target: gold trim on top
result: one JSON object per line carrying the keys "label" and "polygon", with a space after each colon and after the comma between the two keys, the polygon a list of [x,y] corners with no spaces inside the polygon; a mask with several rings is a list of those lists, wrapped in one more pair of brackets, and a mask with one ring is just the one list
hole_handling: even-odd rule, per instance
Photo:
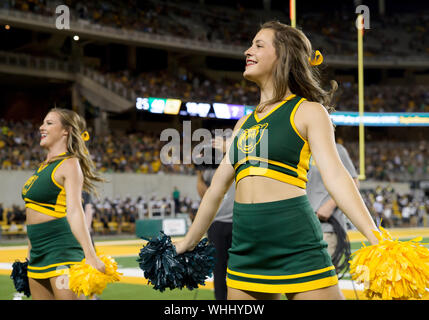
{"label": "gold trim on top", "polygon": [[283,105],[288,101],[292,99],[297,95],[294,94],[290,94],[286,99],[282,101],[277,105],[267,114],[261,118],[259,118],[256,112],[257,107],[254,112],[254,117],[257,122],[259,122],[266,118]]}
{"label": "gold trim on top", "polygon": [[34,203],[28,203],[24,206],[27,208],[29,208],[34,210],[40,213],[50,216],[58,218],[62,218],[66,216],[66,212],[59,212],[49,209],[43,207]]}
{"label": "gold trim on top", "polygon": [[308,171],[309,169],[311,155],[311,151],[309,145],[307,141],[305,141],[304,145],[302,148],[300,152],[300,156],[298,166],[300,168],[304,168],[302,169]]}
{"label": "gold trim on top", "polygon": [[302,102],[306,100],[307,99],[303,98],[299,100],[299,101],[294,107],[291,113],[290,118],[290,122],[293,129],[298,136],[305,142],[307,142],[307,140],[303,138],[297,129],[295,125],[294,118],[296,112],[299,106]]}
{"label": "gold trim on top", "polygon": [[55,168],[53,170],[51,174],[51,179],[54,184],[59,188],[62,190],[64,190],[64,187],[62,186],[55,180],[54,175],[56,171],[63,162],[69,158],[67,158],[62,160],[55,166]]}
{"label": "gold trim on top", "polygon": [[54,157],[48,162],[46,164],[46,160],[43,162],[42,162],[37,171],[37,173],[39,173],[43,170],[54,161],[56,161],[56,158],[60,157],[67,154],[67,152],[63,152],[65,153],[61,153]]}
{"label": "gold trim on top", "polygon": [[24,198],[24,201],[27,202],[42,206],[49,207],[53,209],[55,208],[55,205],[42,203],[40,202],[35,201],[28,198]]}
{"label": "gold trim on top", "polygon": [[247,176],[264,176],[270,178],[296,186],[301,187],[299,188],[305,189],[306,187],[307,177],[305,180],[295,177],[270,169],[266,168],[254,167],[249,167],[244,169],[237,174],[236,179],[236,185],[243,178]]}
{"label": "gold trim on top", "polygon": [[298,169],[278,161],[272,160],[267,159],[254,156],[246,156],[248,157],[242,159],[235,164],[234,167],[235,171],[241,165],[250,160],[254,160],[267,163],[270,164],[288,169],[297,173],[299,177],[305,177],[307,173],[306,171],[298,166]]}
{"label": "gold trim on top", "polygon": [[49,164],[42,163],[39,167],[37,171],[37,173],[39,173],[45,169]]}
{"label": "gold trim on top", "polygon": [[246,122],[251,115],[253,113],[248,113],[250,114],[246,115],[246,117],[243,121],[239,128],[237,128],[237,133],[239,131]]}
{"label": "gold trim on top", "polygon": [[311,151],[309,145],[308,140],[304,139],[297,129],[294,121],[294,117],[297,110],[299,106],[302,102],[306,100],[305,98],[302,98],[295,106],[290,116],[290,122],[292,127],[295,132],[300,138],[304,143],[304,145],[300,151],[300,155],[299,162],[297,166],[300,168],[304,168],[305,170],[309,170],[309,166],[311,154]]}

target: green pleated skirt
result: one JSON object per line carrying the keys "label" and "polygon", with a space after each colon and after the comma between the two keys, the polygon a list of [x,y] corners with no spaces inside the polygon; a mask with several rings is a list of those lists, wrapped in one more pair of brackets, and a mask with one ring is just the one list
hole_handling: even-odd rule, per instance
{"label": "green pleated skirt", "polygon": [[74,236],[68,222],[65,217],[38,224],[27,225],[27,232],[31,245],[30,258],[28,266],[28,277],[36,279],[44,279],[66,274],[68,274],[70,265],[78,263],[84,258],[84,254],[82,248]]}
{"label": "green pleated skirt", "polygon": [[308,291],[330,286],[338,283],[335,268],[327,251],[327,244],[323,239],[323,235],[319,221],[310,204],[306,195],[279,201],[252,204],[234,203],[232,245],[229,251],[227,274],[227,285],[232,288],[250,291],[270,293],[287,293]]}

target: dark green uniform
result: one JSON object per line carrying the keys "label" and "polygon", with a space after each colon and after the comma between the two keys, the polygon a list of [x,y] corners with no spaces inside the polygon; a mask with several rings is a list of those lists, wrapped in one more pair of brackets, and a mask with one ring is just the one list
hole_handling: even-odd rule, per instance
{"label": "dark green uniform", "polygon": [[302,188],[306,188],[307,176],[307,172],[309,169],[309,162],[311,154],[308,142],[302,138],[295,126],[293,119],[298,106],[304,99],[293,95],[272,109],[270,113],[260,119],[254,112],[250,114],[242,126],[240,132],[236,136],[230,149],[230,160],[236,171],[236,183],[246,176],[251,175],[261,175],[294,185]]}
{"label": "dark green uniform", "polygon": [[54,161],[46,165],[41,165],[35,173],[26,182],[22,190],[22,197],[25,202],[25,206],[47,215],[59,218],[66,217],[66,196],[64,187],[59,184],[55,181],[54,176],[55,172],[57,169],[65,159]]}
{"label": "dark green uniform", "polygon": [[[338,283],[335,268],[328,253],[319,222],[306,195],[289,199],[263,203],[234,203],[232,244],[229,254],[227,274],[227,285],[232,288],[251,291],[273,293],[302,292],[330,286]],[[254,112],[248,116],[232,143],[229,153],[230,160],[235,169],[236,184],[246,176],[263,176],[290,184],[305,189],[311,154],[308,142],[299,133],[293,120],[299,105],[306,99],[293,95],[272,109],[270,113],[260,119]]]}
{"label": "dark green uniform", "polygon": [[27,232],[31,245],[30,258],[28,266],[28,277],[38,279],[43,279],[57,276],[67,274],[69,266],[81,261],[84,257],[83,251],[80,245],[74,236],[66,217],[66,195],[64,187],[59,184],[54,178],[55,172],[65,159],[61,159],[51,162],[46,165],[41,165],[35,173],[26,182],[22,190],[22,197],[26,204],[25,206],[43,214],[59,218],[44,223],[27,225]]}

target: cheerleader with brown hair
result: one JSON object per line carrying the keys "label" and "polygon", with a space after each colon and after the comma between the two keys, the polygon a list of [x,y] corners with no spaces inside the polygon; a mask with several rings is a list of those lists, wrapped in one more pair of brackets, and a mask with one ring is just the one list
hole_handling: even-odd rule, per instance
{"label": "cheerleader with brown hair", "polygon": [[285,294],[288,299],[344,299],[339,288],[335,268],[327,251],[320,224],[308,200],[306,193],[307,174],[311,155],[314,157],[328,191],[356,227],[367,237],[371,244],[377,244],[378,240],[372,231],[377,229],[350,175],[344,167],[336,150],[332,123],[329,116],[332,96],[337,86],[334,81],[330,90],[323,90],[317,65],[322,61],[321,53],[313,51],[311,43],[301,30],[274,21],[263,24],[245,53],[246,65],[243,75],[246,79],[256,83],[260,90],[260,103],[254,112],[240,119],[235,126],[233,138],[229,151],[218,168],[209,187],[202,200],[196,217],[184,239],[176,244],[177,254],[192,250],[207,230],[225,194],[235,179],[236,187],[233,220],[232,244],[229,254],[227,273],[228,299],[280,299],[280,294]]}

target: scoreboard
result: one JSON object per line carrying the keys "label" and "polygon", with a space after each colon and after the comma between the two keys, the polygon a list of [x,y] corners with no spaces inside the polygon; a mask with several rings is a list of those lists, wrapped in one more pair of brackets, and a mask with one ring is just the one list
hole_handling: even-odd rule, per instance
{"label": "scoreboard", "polygon": [[[230,104],[214,102],[213,103],[184,101],[179,99],[147,97],[138,97],[136,100],[136,109],[153,113],[206,118],[226,119],[237,120],[253,111],[256,107],[252,106]],[[409,113],[405,112],[399,113],[383,113],[365,112],[361,120],[358,112],[335,112],[330,115],[332,122],[337,125],[356,126],[362,121],[365,126],[429,126],[429,113]]]}
{"label": "scoreboard", "polygon": [[148,97],[143,98],[139,96],[136,100],[136,109],[147,111],[152,113],[176,115],[189,116],[196,116],[204,118],[232,119],[236,120],[241,118],[241,117],[250,113],[254,110],[253,106],[236,105],[232,104],[218,103],[212,103],[184,101],[177,99]]}

